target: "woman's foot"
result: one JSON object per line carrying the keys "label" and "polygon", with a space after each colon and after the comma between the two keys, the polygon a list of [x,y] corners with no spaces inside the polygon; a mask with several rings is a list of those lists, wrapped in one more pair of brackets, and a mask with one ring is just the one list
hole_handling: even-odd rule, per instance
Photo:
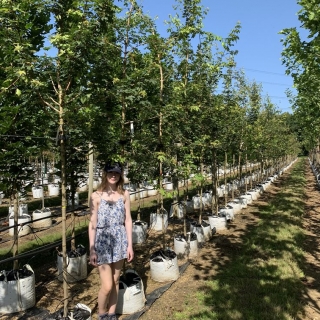
{"label": "woman's foot", "polygon": [[109,316],[108,313],[103,313],[105,314],[100,314],[102,315],[98,314],[98,320],[109,320]]}
{"label": "woman's foot", "polygon": [[117,317],[115,313],[110,314],[108,316],[108,320],[117,320]]}

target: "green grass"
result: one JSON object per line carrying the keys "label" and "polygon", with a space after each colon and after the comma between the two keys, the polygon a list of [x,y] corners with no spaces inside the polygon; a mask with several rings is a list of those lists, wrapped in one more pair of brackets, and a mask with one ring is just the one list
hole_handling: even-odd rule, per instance
{"label": "green grass", "polygon": [[236,250],[231,250],[224,253],[230,260],[215,277],[205,282],[200,291],[191,294],[185,301],[183,311],[174,313],[170,319],[174,320],[191,319],[247,320],[298,319],[298,315],[303,314],[303,306],[304,286],[300,279],[304,277],[303,266],[305,261],[303,248],[304,234],[301,218],[305,207],[303,202],[305,181],[304,176],[304,161],[300,160],[295,165],[290,176],[285,180],[280,192],[266,205],[259,208],[259,222],[257,226],[249,230],[244,236],[242,246]]}
{"label": "green grass", "polygon": [[[35,254],[27,257],[19,258],[19,265],[21,266],[32,261],[35,271],[38,265],[39,266],[53,260],[57,254],[57,248],[61,251],[61,247],[58,243],[56,247],[40,252],[37,252],[37,249],[41,249],[43,246],[52,244],[60,242],[62,237],[61,232],[55,233],[48,233],[40,237],[39,238],[35,232],[34,239],[27,242],[25,242],[18,247],[19,254],[28,253],[33,251]],[[75,222],[76,246],[81,244],[87,247],[88,241],[87,228],[88,230],[88,220],[84,221]],[[0,249],[0,261],[13,257],[12,256],[11,248],[8,247]],[[12,269],[12,262],[5,262],[1,264],[1,270],[8,270]],[[67,238],[71,236],[71,231],[69,227],[66,234]],[[67,245],[68,251],[70,248],[70,241],[68,241]],[[67,224],[69,225],[71,220],[67,220]]]}
{"label": "green grass", "polygon": [[[44,206],[48,208],[56,207],[57,206],[61,206],[61,196],[56,197],[45,198],[44,201]],[[42,207],[42,199],[31,199],[33,200],[27,202],[28,204],[28,212],[32,212],[37,209],[41,209]],[[8,205],[4,205],[0,206],[0,218],[4,218],[7,217],[8,213],[8,209],[9,203]],[[79,195],[79,200],[86,204],[87,204],[87,192],[80,192]]]}

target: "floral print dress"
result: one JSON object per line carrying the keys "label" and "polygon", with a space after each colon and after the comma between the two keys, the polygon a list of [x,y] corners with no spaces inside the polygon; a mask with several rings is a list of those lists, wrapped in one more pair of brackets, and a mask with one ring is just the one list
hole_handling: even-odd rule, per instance
{"label": "floral print dress", "polygon": [[97,261],[98,265],[107,264],[119,261],[127,257],[127,250],[128,244],[125,226],[124,227],[125,215],[124,197],[120,197],[117,201],[111,202],[101,198],[98,214],[95,242],[95,248],[97,255]]}

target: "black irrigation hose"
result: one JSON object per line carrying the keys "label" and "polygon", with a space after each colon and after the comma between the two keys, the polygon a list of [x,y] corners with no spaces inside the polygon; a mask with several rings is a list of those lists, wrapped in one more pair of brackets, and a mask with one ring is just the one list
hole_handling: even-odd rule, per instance
{"label": "black irrigation hose", "polygon": [[[47,216],[45,217],[39,218],[34,220],[30,220],[22,223],[20,223],[16,226],[24,226],[24,225],[39,221],[50,218]],[[15,227],[15,225],[11,225],[13,226],[8,226],[0,229],[0,233],[4,231],[8,230]],[[81,213],[85,210],[82,209],[87,209],[90,207],[84,207],[79,210],[79,208],[75,209],[76,210],[71,210],[67,211],[68,214],[74,211],[78,211],[82,210]],[[49,216],[52,218],[57,217],[61,217],[61,214],[53,214]],[[83,214],[79,215],[76,216],[83,216]],[[38,230],[41,231],[43,230]],[[88,214],[87,212],[86,214]]]}
{"label": "black irrigation hose", "polygon": [[[32,250],[29,251],[25,253],[19,254],[17,256],[8,258],[0,261],[0,265],[6,263],[16,260],[29,257],[54,248],[61,245],[62,244],[62,240],[60,240],[53,243],[45,245],[40,248],[39,248]],[[68,237],[66,240],[67,242],[77,238],[83,235],[87,235],[87,231],[83,231],[85,232],[80,233],[74,237]]]}

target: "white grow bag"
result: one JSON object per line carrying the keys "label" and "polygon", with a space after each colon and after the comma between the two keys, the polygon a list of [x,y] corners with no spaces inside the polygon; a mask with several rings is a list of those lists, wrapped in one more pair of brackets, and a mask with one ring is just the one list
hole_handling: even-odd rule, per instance
{"label": "white grow bag", "polygon": [[200,224],[196,222],[192,222],[190,225],[190,231],[196,234],[197,235],[198,243],[199,244],[201,244],[206,241],[209,241],[212,235],[212,230],[209,222],[202,220],[201,226]]}
{"label": "white grow bag", "polygon": [[150,271],[152,280],[159,282],[173,281],[178,279],[179,275],[179,269],[178,265],[177,256],[175,252],[171,250],[159,250],[152,254],[150,258]]}
{"label": "white grow bag", "polygon": [[197,256],[198,254],[198,244],[197,235],[194,233],[188,232],[185,237],[182,235],[178,235],[174,237],[174,251],[177,255],[178,258],[182,258],[182,259],[186,257],[193,258]]}
{"label": "white grow bag", "polygon": [[147,191],[147,196],[153,196],[157,195],[158,191],[159,190],[155,189],[156,188],[152,186],[148,186],[146,187]]}
{"label": "white grow bag", "polygon": [[49,196],[58,196],[59,194],[59,184],[48,184],[48,190]]}
{"label": "white grow bag", "polygon": [[[18,231],[18,235],[19,237],[22,236],[29,234],[31,231],[32,230],[29,223],[27,222],[31,221],[31,216],[27,214],[23,214],[25,215],[19,215],[18,218],[18,222],[17,220],[18,226],[17,225]],[[15,217],[11,216],[9,218],[9,227],[11,227],[9,230],[9,234],[10,236],[14,236],[14,218]]]}
{"label": "white grow bag", "polygon": [[[246,197],[242,196],[241,195],[238,199],[241,205],[242,210],[243,209],[247,208],[248,200]],[[250,197],[251,199],[251,196]]]}
{"label": "white grow bag", "polygon": [[170,210],[170,217],[171,219],[174,215],[175,212],[176,214],[176,218],[181,219],[183,218],[184,214],[184,205],[181,203],[175,203],[171,205]]}
{"label": "white grow bag", "polygon": [[[52,222],[51,211],[49,208],[44,208],[40,210],[38,209],[36,209],[33,213],[32,217],[33,223],[33,228],[45,228],[50,227],[52,226]],[[38,221],[34,221],[37,220],[39,220]],[[40,220],[37,219],[42,219]]]}
{"label": "white grow bag", "polygon": [[17,279],[13,280],[8,280],[9,273],[5,271],[0,271],[0,312],[5,314],[18,312],[23,311],[34,306],[36,301],[35,296],[35,279],[33,269],[28,265],[23,266],[24,272],[30,273],[30,275],[23,278],[19,275],[18,271],[16,275]]}
{"label": "white grow bag", "polygon": [[64,274],[63,265],[63,258],[62,256],[58,254],[57,256],[58,278],[59,281],[63,281],[64,276],[68,283],[77,282],[77,281],[85,279],[87,276],[87,253],[83,251],[85,251],[84,247],[80,246],[79,245],[76,251],[79,253],[74,252],[79,256],[71,257],[69,257],[70,252],[68,253],[66,258],[67,260],[67,269],[65,273]]}
{"label": "white grow bag", "polygon": [[227,206],[229,206],[233,208],[233,213],[234,215],[240,213],[242,208],[241,204],[239,199],[234,199],[234,200],[227,203]]}
{"label": "white grow bag", "polygon": [[36,187],[32,187],[32,191],[33,197],[34,199],[38,199],[43,197],[43,187],[41,186],[34,186]]}
{"label": "white grow bag", "polygon": [[225,216],[220,217],[222,216],[213,215],[208,217],[211,228],[211,229],[215,229],[217,231],[223,230],[227,229],[227,220]]}
{"label": "white grow bag", "polygon": [[220,216],[222,216],[226,217],[227,222],[228,221],[230,221],[234,220],[234,210],[232,206],[228,205],[225,207],[220,208],[219,213]]}
{"label": "white grow bag", "polygon": [[133,244],[136,244],[143,243],[146,241],[148,226],[147,222],[137,220],[133,222],[132,239]]}
{"label": "white grow bag", "polygon": [[164,229],[166,230],[168,226],[168,214],[165,209],[164,212],[165,213],[158,213],[160,214],[155,213],[151,213],[150,216],[150,229],[157,231],[161,231],[163,230],[163,226],[164,224]]}
{"label": "white grow bag", "polygon": [[146,300],[144,292],[144,288],[143,283],[141,279],[137,273],[133,270],[127,270],[125,274],[126,279],[121,275],[119,282],[119,290],[118,299],[116,307],[116,314],[131,314],[139,311],[144,308]]}
{"label": "white grow bag", "polygon": [[203,207],[203,201],[201,201],[201,199],[200,195],[197,195],[192,197],[193,205],[194,210],[200,210],[200,208],[201,202]]}

